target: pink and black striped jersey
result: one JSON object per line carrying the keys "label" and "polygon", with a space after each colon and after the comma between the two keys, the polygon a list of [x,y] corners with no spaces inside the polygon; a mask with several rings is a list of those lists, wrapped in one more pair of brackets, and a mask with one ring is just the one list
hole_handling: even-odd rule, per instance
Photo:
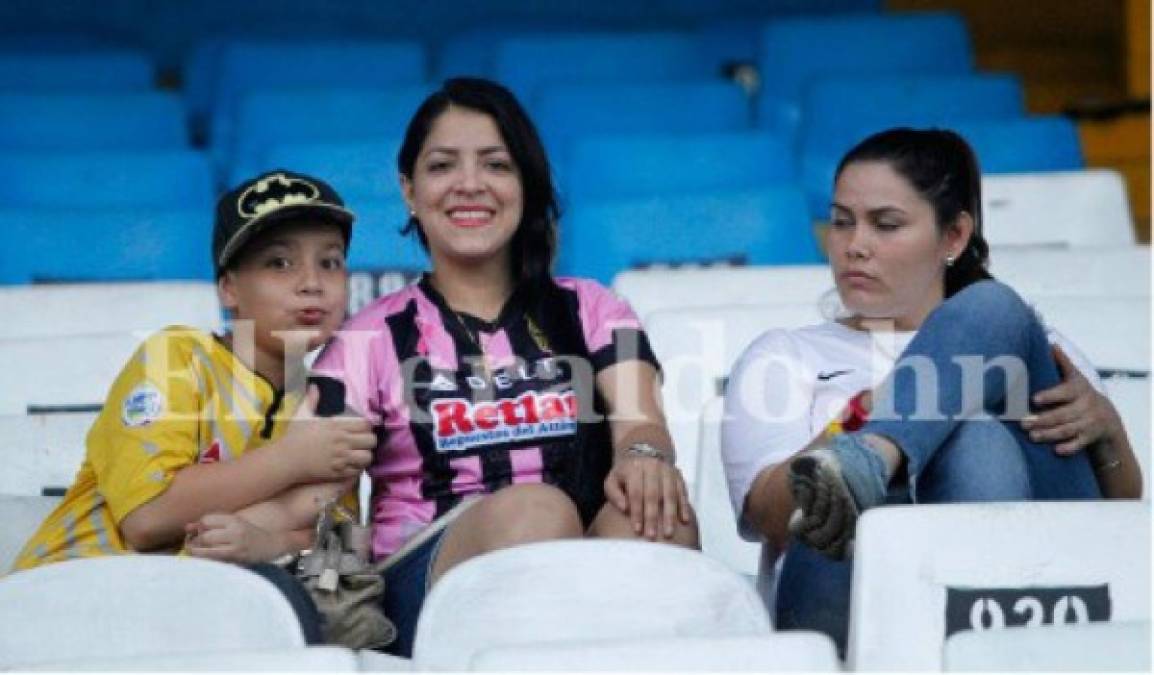
{"label": "pink and black striped jersey", "polygon": [[546,482],[567,490],[582,507],[583,518],[591,514],[577,494],[599,494],[611,457],[607,423],[596,417],[601,405],[591,382],[596,373],[621,361],[640,359],[658,366],[636,315],[625,302],[603,286],[589,280],[558,278],[545,301],[525,289],[517,289],[493,323],[453,311],[426,278],[377,300],[349,320],[313,365],[314,379],[331,380],[327,389],[343,393],[345,407],[370,420],[379,439],[370,473],[373,483],[371,510],[374,556],[384,557],[467,495],[491,492],[510,484]]}

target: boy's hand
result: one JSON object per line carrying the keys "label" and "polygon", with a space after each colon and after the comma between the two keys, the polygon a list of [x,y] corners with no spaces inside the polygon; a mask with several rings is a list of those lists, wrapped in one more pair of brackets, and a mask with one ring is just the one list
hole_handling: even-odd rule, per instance
{"label": "boy's hand", "polygon": [[343,415],[330,417],[318,417],[315,413],[319,392],[315,385],[310,385],[305,398],[293,419],[290,423],[282,440],[293,455],[294,466],[299,467],[302,480],[308,482],[341,480],[355,477],[371,463],[377,440],[368,421],[361,418]]}
{"label": "boy's hand", "polygon": [[222,561],[247,564],[270,561],[288,552],[288,544],[285,537],[261,528],[234,514],[207,514],[197,521],[186,525],[186,550],[190,555]]}

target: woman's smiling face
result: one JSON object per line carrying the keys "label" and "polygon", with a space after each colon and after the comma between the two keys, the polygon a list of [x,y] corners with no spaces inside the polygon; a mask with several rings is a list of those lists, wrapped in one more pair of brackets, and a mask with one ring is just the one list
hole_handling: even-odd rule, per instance
{"label": "woman's smiling face", "polygon": [[487,114],[457,106],[450,106],[434,122],[418,154],[411,178],[402,176],[402,188],[408,206],[415,215],[426,238],[433,262],[452,260],[467,264],[498,262],[507,267],[510,242],[521,222],[523,211],[523,190],[519,171],[493,119]]}

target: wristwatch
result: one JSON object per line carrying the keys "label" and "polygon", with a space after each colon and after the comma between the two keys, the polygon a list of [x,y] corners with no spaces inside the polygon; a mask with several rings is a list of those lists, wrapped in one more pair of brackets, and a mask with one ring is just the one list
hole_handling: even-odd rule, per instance
{"label": "wristwatch", "polygon": [[669,457],[665,452],[648,443],[640,442],[631,444],[624,452],[630,455],[658,459],[662,461],[669,462]]}

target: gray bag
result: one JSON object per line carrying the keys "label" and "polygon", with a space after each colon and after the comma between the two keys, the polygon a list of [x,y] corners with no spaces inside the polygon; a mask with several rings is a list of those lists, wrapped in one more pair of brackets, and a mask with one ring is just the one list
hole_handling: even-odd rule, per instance
{"label": "gray bag", "polygon": [[337,644],[353,649],[377,649],[389,644],[396,638],[396,628],[381,610],[381,600],[384,590],[384,580],[376,566],[369,562],[370,529],[358,523],[353,515],[334,500],[329,500],[318,514],[313,548],[302,553],[292,570],[311,595],[323,621],[322,630],[327,643]]}

